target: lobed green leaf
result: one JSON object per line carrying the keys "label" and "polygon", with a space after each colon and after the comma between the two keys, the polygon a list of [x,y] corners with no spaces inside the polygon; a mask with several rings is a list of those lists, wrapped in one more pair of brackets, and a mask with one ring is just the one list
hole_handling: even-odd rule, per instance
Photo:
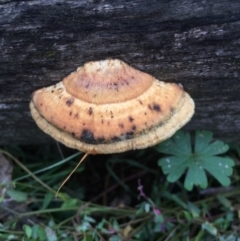
{"label": "lobed green leaf", "polygon": [[194,185],[198,186],[202,188],[206,188],[208,184],[206,173],[206,171],[219,181],[220,185],[227,186],[231,183],[229,177],[232,173],[232,168],[234,164],[233,160],[227,157],[216,156],[228,152],[229,146],[220,141],[212,142],[212,133],[208,131],[196,131],[195,135],[194,148],[192,148],[191,139],[189,133],[184,133],[183,131],[179,131],[170,139],[157,146],[157,151],[167,154],[172,154],[169,156],[162,158],[158,161],[158,165],[162,168],[164,174],[166,174],[168,182],[176,182],[185,172],[186,174],[184,186],[188,191],[192,190]]}

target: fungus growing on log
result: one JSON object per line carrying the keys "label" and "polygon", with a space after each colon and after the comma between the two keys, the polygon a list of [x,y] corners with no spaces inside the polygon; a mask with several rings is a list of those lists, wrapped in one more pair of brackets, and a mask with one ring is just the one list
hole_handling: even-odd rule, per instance
{"label": "fungus growing on log", "polygon": [[110,59],[101,61],[91,62],[87,63],[55,85],[38,90],[34,92],[30,104],[31,113],[34,120],[41,129],[58,141],[69,147],[74,148],[89,154],[97,154],[118,153],[133,149],[140,149],[152,146],[170,137],[179,129],[189,121],[194,113],[194,103],[190,96],[186,93],[180,85],[173,83],[165,83],[156,79],[150,75],[135,69],[120,60],[114,60]]}

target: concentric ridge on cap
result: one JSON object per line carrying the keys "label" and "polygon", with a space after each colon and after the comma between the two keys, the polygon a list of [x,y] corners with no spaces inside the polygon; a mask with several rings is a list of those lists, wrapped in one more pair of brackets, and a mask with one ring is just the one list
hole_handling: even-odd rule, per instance
{"label": "concentric ridge on cap", "polygon": [[120,60],[115,60],[110,59],[106,60],[87,63],[65,78],[63,81],[68,93],[77,98],[89,103],[100,104],[107,104],[123,102],[129,100],[133,99],[140,95],[150,87],[153,81],[153,77],[148,74],[142,72],[131,67]]}

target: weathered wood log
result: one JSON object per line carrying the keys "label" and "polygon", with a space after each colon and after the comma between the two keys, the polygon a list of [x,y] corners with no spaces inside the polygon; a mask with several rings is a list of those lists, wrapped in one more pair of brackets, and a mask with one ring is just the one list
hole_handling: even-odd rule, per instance
{"label": "weathered wood log", "polygon": [[25,144],[46,142],[52,140],[39,130],[30,116],[28,105],[32,92],[37,89],[57,82],[84,63],[89,61],[110,58],[118,58],[139,69],[149,73],[159,79],[164,81],[181,83],[194,99],[196,104],[196,114],[186,128],[190,130],[201,129],[207,129],[213,131],[216,137],[234,140],[240,139],[240,0],[205,1],[201,0],[154,0],[150,1],[136,0],[129,1],[121,0],[64,1],[60,0],[24,1],[13,1],[1,0],[0,5],[0,130],[1,135],[0,144]]}

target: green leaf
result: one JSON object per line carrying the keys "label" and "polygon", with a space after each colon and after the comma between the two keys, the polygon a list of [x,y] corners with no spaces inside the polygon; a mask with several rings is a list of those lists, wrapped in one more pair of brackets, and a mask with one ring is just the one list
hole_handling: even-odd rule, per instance
{"label": "green leaf", "polygon": [[114,229],[115,230],[119,231],[120,229],[118,222],[114,217],[113,222],[112,224]]}
{"label": "green leaf", "polygon": [[162,224],[164,222],[164,218],[163,215],[155,215],[154,218],[154,222],[158,224]]}
{"label": "green leaf", "polygon": [[94,219],[91,217],[86,215],[85,217],[84,215],[84,219],[83,217],[84,221],[91,223],[95,223],[96,222],[95,219]]}
{"label": "green leaf", "polygon": [[149,213],[150,211],[151,205],[149,203],[145,203],[145,204],[144,208],[146,213]]}
{"label": "green leaf", "polygon": [[171,200],[175,202],[181,207],[185,209],[187,209],[187,207],[186,202],[182,200],[179,196],[175,194],[171,194],[168,192],[163,192],[161,195],[167,199]]}
{"label": "green leaf", "polygon": [[91,235],[87,233],[84,233],[84,236],[83,241],[92,241],[93,240]]}
{"label": "green leaf", "polygon": [[151,205],[147,202],[144,201],[139,204],[141,205],[138,205],[138,208],[136,212],[136,215],[139,215],[145,213],[149,213],[151,209]]}
{"label": "green leaf", "polygon": [[206,222],[201,225],[201,226],[203,230],[207,230],[206,231],[214,236],[218,235],[217,234],[217,229],[211,224],[212,223]]}
{"label": "green leaf", "polygon": [[45,229],[41,227],[39,227],[38,232],[38,236],[40,241],[44,241],[47,240],[47,235],[46,237]]}
{"label": "green leaf", "polygon": [[[7,236],[7,240],[5,241],[18,240],[18,237],[15,235],[11,234]],[[0,235],[0,237],[1,237],[1,236]],[[0,240],[1,240],[1,239],[0,238]]]}
{"label": "green leaf", "polygon": [[212,156],[207,159],[204,159],[202,162],[206,170],[212,175],[220,182],[222,186],[229,186],[230,184],[230,179],[227,177],[230,176],[232,173],[232,168],[234,165],[234,164],[233,160],[229,158],[223,157]]}
{"label": "green leaf", "polygon": [[195,185],[199,186],[202,188],[206,188],[207,186],[207,179],[204,169],[203,171],[203,167],[193,160],[189,162],[187,174],[185,179],[184,186],[187,190],[192,190],[194,184]]}
{"label": "green leaf", "polygon": [[82,224],[78,226],[77,227],[77,231],[84,231],[85,232],[86,231],[91,227],[89,223],[87,222],[82,222]]}
{"label": "green leaf", "polygon": [[218,182],[223,186],[227,186],[231,183],[229,177],[232,173],[232,168],[234,164],[233,160],[227,157],[217,156],[228,151],[229,146],[220,141],[212,142],[212,133],[208,131],[196,131],[195,136],[195,144],[193,148],[192,147],[191,141],[189,133],[185,133],[182,131],[178,131],[172,138],[162,143],[156,147],[158,151],[166,154],[170,154],[172,156],[167,156],[158,160],[158,165],[162,167],[163,173],[167,175],[167,180],[170,182],[176,182],[182,175],[186,173],[184,184],[185,189],[192,190],[194,185],[198,186],[202,188],[207,188],[208,183],[206,171],[219,181]]}
{"label": "green leaf", "polygon": [[96,229],[100,229],[99,230],[103,229],[105,224],[107,224],[107,222],[104,218],[99,222],[98,223],[96,226]]}
{"label": "green leaf", "polygon": [[160,152],[167,154],[170,154],[178,156],[181,155],[187,155],[192,152],[191,151],[190,136],[190,135],[181,131],[178,131],[172,138],[164,142],[157,146],[157,150]]}
{"label": "green leaf", "polygon": [[55,232],[51,227],[47,226],[46,228],[45,226],[45,230],[46,236],[48,241],[57,241],[57,236]]}
{"label": "green leaf", "polygon": [[78,200],[73,198],[68,198],[70,199],[65,200],[62,205],[62,208],[68,208],[75,207],[77,204]]}
{"label": "green leaf", "polygon": [[195,204],[191,202],[187,202],[188,209],[191,213],[194,218],[198,218],[200,215],[201,211]]}
{"label": "green leaf", "polygon": [[228,145],[227,145],[220,141],[216,141],[212,143],[210,143],[212,137],[212,133],[211,132],[203,131],[197,131],[195,137],[195,153],[201,153],[202,155],[206,154],[207,155],[216,155],[224,153],[229,149]]}
{"label": "green leaf", "polygon": [[31,236],[33,240],[36,240],[38,237],[38,233],[39,225],[35,224],[32,226],[32,235]]}
{"label": "green leaf", "polygon": [[217,194],[217,198],[218,200],[225,208],[229,209],[233,206],[232,205],[231,201],[224,196],[219,194],[218,196]]}
{"label": "green leaf", "polygon": [[18,202],[23,202],[27,200],[27,194],[23,192],[13,189],[7,189],[7,194],[14,200]]}
{"label": "green leaf", "polygon": [[178,157],[174,156],[169,156],[171,157],[168,157],[160,159],[158,163],[162,168],[164,174],[169,174],[167,179],[168,179],[169,182],[174,182],[180,178],[180,177],[184,172],[187,167],[187,165],[185,162],[185,158]]}
{"label": "green leaf", "polygon": [[238,234],[230,234],[229,237],[227,233],[226,235],[224,235],[220,237],[219,236],[219,241],[240,241],[240,236],[239,238]]}
{"label": "green leaf", "polygon": [[192,220],[192,216],[190,212],[184,210],[181,212],[183,212],[185,219],[189,222],[193,221]]}
{"label": "green leaf", "polygon": [[212,133],[207,131],[196,131],[195,138],[195,152],[203,152],[205,148],[207,148],[210,141],[211,141],[212,137]]}
{"label": "green leaf", "polygon": [[53,197],[54,196],[50,193],[46,193],[44,197],[44,198],[41,210],[45,210],[48,206],[50,203]]}
{"label": "green leaf", "polygon": [[32,235],[32,228],[28,225],[24,225],[23,228],[27,237],[30,238]]}
{"label": "green leaf", "polygon": [[110,237],[109,241],[120,241],[123,239],[121,237],[117,235],[114,235]]}

